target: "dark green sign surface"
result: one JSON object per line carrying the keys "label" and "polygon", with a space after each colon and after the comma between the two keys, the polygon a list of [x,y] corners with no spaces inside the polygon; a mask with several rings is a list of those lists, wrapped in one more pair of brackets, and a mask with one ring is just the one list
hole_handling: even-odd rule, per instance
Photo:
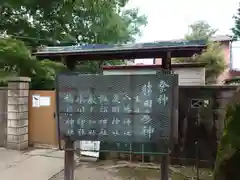
{"label": "dark green sign surface", "polygon": [[[172,74],[140,75],[113,75],[109,76],[99,75],[87,75],[72,73],[70,74],[60,74],[57,78],[57,110],[58,120],[60,127],[60,134],[62,138],[67,137],[73,140],[80,140],[101,141],[102,145],[101,150],[113,149],[120,150],[129,150],[138,152],[142,152],[142,143],[147,143],[144,147],[146,152],[157,148],[153,144],[161,144],[158,149],[164,149],[166,142],[169,140],[171,127],[171,119],[173,88],[177,85],[176,76]],[[139,144],[141,147],[139,150]]]}

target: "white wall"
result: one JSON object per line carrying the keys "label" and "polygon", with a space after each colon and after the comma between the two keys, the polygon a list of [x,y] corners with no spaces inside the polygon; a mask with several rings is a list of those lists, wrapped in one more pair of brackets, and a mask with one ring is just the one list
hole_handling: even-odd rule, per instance
{"label": "white wall", "polygon": [[205,85],[205,68],[201,67],[199,69],[199,67],[197,68],[179,68],[173,69],[174,73],[178,74],[179,76],[179,85]]}
{"label": "white wall", "polygon": [[[178,74],[179,76],[179,85],[205,85],[205,68],[201,67],[197,67],[195,68],[173,68],[174,73]],[[122,74],[126,75],[135,74],[155,74],[156,72],[157,71],[153,69],[149,69],[133,70],[135,69],[128,70],[130,69],[126,70],[122,69],[123,70],[104,70],[103,73],[105,75],[117,75]]]}

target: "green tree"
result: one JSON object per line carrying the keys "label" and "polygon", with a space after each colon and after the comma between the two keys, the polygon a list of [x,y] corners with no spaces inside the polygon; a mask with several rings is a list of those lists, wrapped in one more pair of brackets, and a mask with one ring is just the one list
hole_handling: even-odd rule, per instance
{"label": "green tree", "polygon": [[239,120],[240,116],[240,90],[237,90],[237,91],[233,96],[231,101],[226,109],[225,122],[225,129],[218,148],[217,156],[215,164],[214,174],[213,179],[216,180],[238,180],[240,176],[239,166],[240,164],[240,128],[239,130],[240,122]]}
{"label": "green tree", "polygon": [[13,76],[26,76],[32,79],[31,87],[37,89],[54,89],[54,84],[56,73],[62,72],[67,70],[66,66],[61,63],[57,63],[49,60],[45,60],[39,61],[34,57],[32,57],[29,50],[22,41],[10,38],[0,38],[0,80],[3,84],[7,79],[8,77]]}
{"label": "green tree", "polygon": [[123,43],[134,40],[140,33],[140,28],[147,23],[145,16],[139,14],[138,9],[126,9],[125,7],[129,0],[50,0],[46,1],[30,0],[2,0],[0,3],[0,33],[6,33],[26,42],[31,46],[46,45],[55,45],[61,42],[61,44],[65,45],[77,43],[86,43],[90,44],[95,43]]}
{"label": "green tree", "polygon": [[185,39],[188,40],[207,40],[213,36],[217,31],[217,29],[213,29],[206,21],[198,21],[190,25],[189,26],[189,33],[185,35]]}
{"label": "green tree", "polygon": [[[29,76],[33,78],[37,84],[44,82],[45,84],[52,83],[55,77],[57,71],[56,67],[66,68],[64,64],[47,61],[43,61],[37,62],[37,60],[31,57],[28,48],[33,49],[41,45],[61,45],[86,44],[111,44],[124,43],[134,41],[136,37],[140,35],[141,27],[147,23],[146,17],[139,14],[138,9],[126,9],[127,0],[50,0],[46,1],[30,0],[2,0],[0,3],[0,34],[12,37],[12,39],[2,40],[3,51],[0,55],[1,62],[0,67],[0,76],[19,74],[20,75]],[[84,71],[95,72],[98,66],[97,62],[88,62]],[[117,64],[122,63],[121,61],[112,61],[111,64]],[[75,70],[81,70],[78,63]],[[16,39],[25,42],[16,41]],[[12,57],[7,59],[7,56]],[[24,43],[29,47],[27,48]],[[3,47],[8,47],[8,49]]]}
{"label": "green tree", "polygon": [[203,21],[198,21],[189,26],[189,33],[185,35],[185,39],[188,40],[206,40],[208,41],[208,45],[207,49],[202,52],[201,54],[193,56],[194,57],[188,58],[178,58],[173,60],[176,62],[192,62],[205,63],[206,65],[206,83],[215,83],[218,76],[223,72],[226,67],[224,56],[222,49],[219,43],[215,42],[212,42],[210,38],[216,33],[216,29],[213,29],[207,22]]}
{"label": "green tree", "polygon": [[235,21],[235,24],[233,28],[232,27],[232,31],[234,35],[234,39],[239,39],[240,37],[240,3],[239,6],[237,10],[237,12],[233,17]]}

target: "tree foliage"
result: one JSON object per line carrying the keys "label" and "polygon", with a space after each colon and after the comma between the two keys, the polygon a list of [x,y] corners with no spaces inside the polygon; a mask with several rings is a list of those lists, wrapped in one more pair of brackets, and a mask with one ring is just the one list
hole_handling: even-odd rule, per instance
{"label": "tree foliage", "polygon": [[40,1],[36,0],[2,0],[0,3],[0,33],[4,32],[11,35],[26,42],[31,46],[36,46],[41,44],[48,45],[58,44],[60,41],[62,44],[83,43],[87,43],[91,44],[96,43],[124,43],[129,41],[133,41],[136,36],[140,34],[140,28],[147,23],[146,17],[142,15],[139,15],[138,9],[126,9],[125,7],[129,0],[47,0],[49,1],[44,0]]}
{"label": "tree foliage", "polygon": [[222,48],[219,43],[215,42],[209,42],[208,45],[207,49],[203,51],[203,53],[199,55],[197,55],[192,59],[196,62],[205,63],[206,65],[205,74],[206,82],[209,83],[215,83],[218,77],[224,70],[226,66],[224,58],[224,56]]}
{"label": "tree foliage", "polygon": [[181,58],[175,59],[175,62],[192,62],[205,63],[206,65],[206,82],[209,83],[215,83],[217,78],[224,70],[226,66],[222,49],[219,43],[210,41],[212,40],[209,39],[216,33],[216,29],[211,28],[211,27],[207,22],[203,21],[197,21],[197,22],[189,26],[190,31],[189,32],[189,33],[185,35],[185,39],[188,40],[206,40],[208,41],[208,45],[207,49],[202,52],[201,54],[193,56],[194,57],[188,58]]}
{"label": "tree foliage", "polygon": [[237,10],[237,13],[233,16],[235,23],[234,27],[232,29],[232,33],[233,31],[234,37],[235,39],[239,39],[240,37],[240,3],[239,6]]}
{"label": "tree foliage", "polygon": [[[46,60],[38,62],[35,58],[30,55],[30,51],[40,45],[56,45],[93,44],[110,44],[125,43],[134,41],[136,37],[140,35],[141,27],[147,23],[145,15],[140,15],[138,9],[126,9],[127,0],[40,0],[2,0],[0,3],[0,34],[11,38],[0,38],[0,77],[4,77],[12,75],[25,76],[30,76],[33,80],[32,85],[37,88],[48,86],[53,88],[53,81],[57,72],[63,71],[67,67],[61,62],[57,63]],[[98,67],[98,63],[91,61],[86,64],[84,71],[95,72]],[[121,61],[112,61],[111,64],[117,64],[122,63]],[[79,68],[77,63],[77,71],[82,70],[83,67]]]}
{"label": "tree foliage", "polygon": [[239,120],[240,116],[240,91],[238,90],[237,90],[232,99],[226,110],[225,121],[225,128],[224,133],[220,141],[219,147],[218,149],[214,172],[214,180],[238,180],[240,176],[239,166],[240,158],[240,128],[239,130],[240,122]]}
{"label": "tree foliage", "polygon": [[198,21],[190,25],[189,26],[189,30],[188,34],[185,35],[185,39],[188,40],[207,40],[213,36],[217,31],[217,29],[213,29],[206,21]]}
{"label": "tree foliage", "polygon": [[36,58],[31,56],[31,52],[29,50],[22,41],[10,38],[0,38],[0,81],[6,81],[9,76],[24,76],[32,78],[32,87],[36,89],[54,89],[54,84],[56,73],[68,70],[64,64],[60,63],[53,62],[49,60],[38,61]]}

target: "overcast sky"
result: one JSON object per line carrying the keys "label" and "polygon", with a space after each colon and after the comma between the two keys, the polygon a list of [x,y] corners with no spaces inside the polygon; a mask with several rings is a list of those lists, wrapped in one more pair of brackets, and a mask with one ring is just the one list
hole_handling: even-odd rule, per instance
{"label": "overcast sky", "polygon": [[182,38],[188,31],[188,26],[196,21],[201,20],[205,20],[214,28],[218,29],[217,35],[224,35],[231,34],[230,28],[232,28],[234,24],[232,17],[237,11],[239,0],[174,0],[131,0],[128,6],[131,7],[138,7],[141,13],[145,14],[148,18],[148,25],[144,28],[142,32],[142,37],[138,38],[138,42],[149,42],[154,41],[175,39]]}

